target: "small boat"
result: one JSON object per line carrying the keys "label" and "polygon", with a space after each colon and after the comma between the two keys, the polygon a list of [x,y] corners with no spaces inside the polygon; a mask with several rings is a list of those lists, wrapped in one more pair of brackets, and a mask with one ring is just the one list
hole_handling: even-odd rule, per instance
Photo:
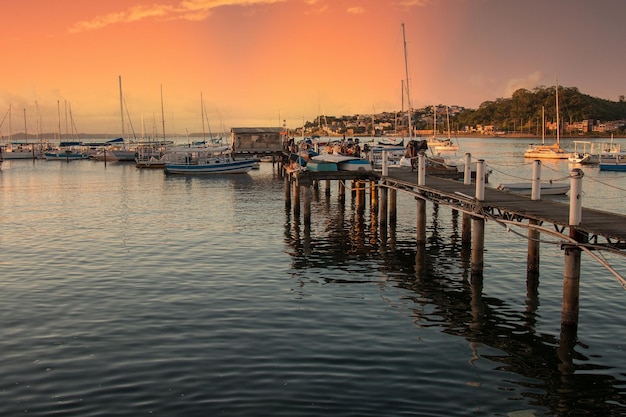
{"label": "small boat", "polygon": [[[570,188],[570,183],[545,182],[540,185],[541,189],[540,190],[541,195],[566,195]],[[523,182],[521,183],[514,183],[500,184],[497,188],[498,190],[530,196],[532,193],[532,183],[528,182]]]}
{"label": "small boat", "polygon": [[599,164],[600,171],[626,171],[626,157],[620,157],[619,155],[612,158],[603,158]]}
{"label": "small boat", "polygon": [[84,146],[79,142],[61,142],[57,149],[51,149],[44,152],[44,158],[47,160],[60,160],[64,161],[77,160],[89,159],[89,155],[84,149],[83,151]]}
{"label": "small boat", "polygon": [[372,165],[369,160],[354,156],[338,154],[320,154],[311,157],[311,161],[332,163],[336,164],[338,170],[343,171],[373,171]]}
{"label": "small boat", "polygon": [[306,164],[307,170],[315,172],[331,172],[338,171],[338,167],[337,163],[324,161],[311,160]]}
{"label": "small boat", "polygon": [[164,170],[166,174],[231,174],[248,173],[253,167],[255,159],[245,159],[237,160],[233,159],[231,147],[225,146],[207,146],[205,147],[183,147],[173,148],[166,153],[164,157]]}
{"label": "small boat", "polygon": [[[574,152],[569,155],[571,156],[567,159],[572,163],[583,164],[589,163],[591,156],[590,150],[587,149],[588,144],[591,149],[592,143],[588,141],[574,141]],[[582,150],[580,148],[582,144]]]}

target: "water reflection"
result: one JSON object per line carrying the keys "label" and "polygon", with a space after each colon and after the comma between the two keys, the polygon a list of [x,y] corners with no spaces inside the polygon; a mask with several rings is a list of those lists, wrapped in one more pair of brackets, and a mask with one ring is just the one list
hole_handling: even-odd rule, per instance
{"label": "water reflection", "polygon": [[[578,341],[575,328],[563,328],[559,337],[538,333],[536,328],[539,299],[539,275],[537,271],[527,271],[525,308],[521,311],[503,299],[485,295],[483,273],[471,272],[471,248],[469,243],[460,241],[458,213],[453,213],[451,230],[442,223],[439,205],[432,205],[427,241],[418,245],[414,239],[401,238],[395,227],[381,228],[377,212],[358,213],[353,203],[348,209],[328,196],[321,196],[315,203],[313,228],[303,235],[299,219],[286,212],[285,239],[290,248],[295,271],[318,267],[332,267],[349,272],[359,268],[372,268],[395,286],[407,291],[401,300],[411,300],[408,308],[416,326],[424,328],[431,327],[466,340],[472,352],[471,363],[485,359],[501,364],[496,368],[503,372],[502,380],[520,387],[510,393],[511,399],[518,395],[531,399],[532,405],[550,410],[550,415],[622,415],[626,406],[623,396],[625,380],[601,373],[607,367],[582,352],[588,348]],[[341,283],[363,283],[362,274],[356,274],[354,278],[340,279]],[[403,304],[391,299],[394,305]]]}

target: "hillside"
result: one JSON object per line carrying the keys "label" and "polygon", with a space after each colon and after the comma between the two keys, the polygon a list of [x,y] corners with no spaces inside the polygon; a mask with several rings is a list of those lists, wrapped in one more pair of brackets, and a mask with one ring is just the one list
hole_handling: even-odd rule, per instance
{"label": "hillside", "polygon": [[[545,116],[547,121],[554,121],[556,117],[555,87],[542,87],[537,87],[532,91],[521,89],[514,92],[511,98],[501,98],[494,101],[483,102],[478,109],[466,109],[459,113],[454,119],[455,126],[465,126],[490,125],[497,126],[497,129],[507,131],[534,131],[541,123],[542,107],[545,107]],[[617,102],[590,96],[582,93],[575,87],[559,87],[559,108],[561,122],[571,124],[588,120],[605,122],[609,121],[626,120],[626,102],[622,99]]]}

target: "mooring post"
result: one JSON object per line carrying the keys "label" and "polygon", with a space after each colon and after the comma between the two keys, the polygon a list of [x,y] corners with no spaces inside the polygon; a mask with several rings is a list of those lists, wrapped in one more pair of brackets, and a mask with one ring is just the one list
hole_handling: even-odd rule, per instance
{"label": "mooring post", "polygon": [[480,158],[477,162],[476,171],[476,199],[480,201],[484,200],[485,190],[485,173],[484,160]]}
{"label": "mooring post", "polygon": [[538,225],[539,223],[537,220],[529,219],[528,240],[527,267],[527,272],[531,273],[539,271],[540,251],[540,245],[539,241],[540,237],[540,233],[537,229],[532,227],[534,225]]}
{"label": "mooring post", "polygon": [[326,185],[325,188],[325,193],[327,196],[331,194],[331,181],[329,180],[325,180]]}
{"label": "mooring post", "polygon": [[[565,257],[561,327],[576,328],[578,323],[579,303],[580,267],[581,255],[581,249],[574,244],[565,244]],[[570,201],[569,224],[569,236],[577,242],[586,242],[586,237],[577,230],[582,220],[582,185],[583,171],[577,168],[570,171]]]}
{"label": "mooring post", "polygon": [[365,209],[365,181],[363,180],[358,180],[356,183],[356,201],[357,213],[361,214],[364,213]]}
{"label": "mooring post", "polygon": [[[473,216],[472,219],[472,227],[473,231],[472,236],[472,248],[471,259],[472,257],[471,267],[472,275],[478,274],[482,274],[484,261],[483,259],[484,253],[484,219],[479,217]],[[484,201],[485,186],[484,163],[484,159],[477,160],[476,175],[476,193],[475,197],[478,202]]]}
{"label": "mooring post", "polygon": [[379,222],[381,229],[387,229],[387,213],[388,197],[387,199],[388,191],[387,193],[388,188],[384,186],[380,188],[379,207]]}
{"label": "mooring post", "polygon": [[305,230],[310,229],[311,223],[311,194],[312,196],[311,186],[307,185],[302,185],[303,197],[303,202],[304,208],[303,219]]}
{"label": "mooring post", "polygon": [[464,184],[466,185],[470,185],[471,183],[471,154],[469,153],[465,153],[464,164]]}
{"label": "mooring post", "polygon": [[391,227],[394,227],[397,223],[397,190],[393,188],[389,189],[389,223]]}
{"label": "mooring post", "polygon": [[382,176],[388,176],[388,170],[387,151],[383,150],[381,153],[381,160]]}
{"label": "mooring post", "polygon": [[370,184],[370,205],[371,205],[370,209],[373,213],[377,211],[378,205],[378,189],[377,182],[371,179]]}
{"label": "mooring post", "polygon": [[540,200],[541,196],[541,160],[535,160],[533,166],[533,170],[531,186],[531,200]]}
{"label": "mooring post", "polygon": [[295,176],[292,182],[293,196],[292,198],[293,202],[293,210],[294,216],[299,217],[300,211],[300,194],[298,178],[296,177]]}
{"label": "mooring post", "polygon": [[426,168],[425,164],[426,158],[425,154],[422,151],[418,156],[418,186],[424,186],[425,184],[425,178]]}
{"label": "mooring post", "polygon": [[290,175],[286,175],[285,177],[284,175],[284,188],[285,206],[288,210],[290,208],[291,204],[291,177]]}
{"label": "mooring post", "polygon": [[338,191],[339,201],[343,203],[344,201],[345,203],[345,184],[344,180],[338,180]]}

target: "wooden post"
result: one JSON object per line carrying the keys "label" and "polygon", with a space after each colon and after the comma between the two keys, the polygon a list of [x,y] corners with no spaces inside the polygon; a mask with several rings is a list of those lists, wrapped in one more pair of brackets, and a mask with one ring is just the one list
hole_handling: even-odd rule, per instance
{"label": "wooden post", "polygon": [[426,201],[420,198],[417,198],[416,228],[416,237],[418,245],[426,243]]}
{"label": "wooden post", "polygon": [[477,162],[476,173],[476,194],[475,196],[478,201],[484,200],[485,188],[484,160],[480,158]]}
{"label": "wooden post", "polygon": [[379,201],[378,200],[378,189],[377,182],[371,179],[370,184],[370,209],[372,212],[376,212],[378,208]]}
{"label": "wooden post", "polygon": [[365,183],[363,180],[359,180],[357,181],[356,182],[356,205],[357,213],[360,214],[364,213],[365,209]]}
{"label": "wooden post", "polygon": [[344,180],[338,180],[338,187],[339,201],[343,203],[345,202],[345,184]]}
{"label": "wooden post", "polygon": [[464,163],[464,184],[466,185],[470,185],[471,183],[471,156],[470,152],[465,154]]}
{"label": "wooden post", "polygon": [[292,181],[293,197],[292,196],[293,204],[293,210],[294,216],[299,217],[300,211],[300,193],[298,181],[297,177]]}
{"label": "wooden post", "polygon": [[389,189],[389,223],[391,227],[394,227],[397,223],[397,190],[395,189]]}
{"label": "wooden post", "polygon": [[388,191],[387,187],[381,187],[380,191],[379,208],[379,223],[382,231],[383,227],[386,233],[387,225],[387,209],[388,201],[387,194],[388,196]]}
{"label": "wooden post", "polygon": [[532,182],[531,193],[531,200],[540,200],[541,196],[541,160],[535,160],[533,166]]}
{"label": "wooden post", "polygon": [[426,159],[425,154],[421,152],[418,156],[418,186],[424,186],[425,184],[425,174],[426,170],[425,163]]}
{"label": "wooden post", "polygon": [[305,230],[310,229],[311,223],[311,194],[312,196],[311,186],[302,186],[304,211],[303,215],[303,219]]}
{"label": "wooden post", "polygon": [[330,180],[326,180],[325,194],[327,195],[327,196],[331,194],[331,182]]}
{"label": "wooden post", "polygon": [[477,274],[482,274],[483,269],[484,243],[484,219],[476,217],[472,217],[472,230],[473,228],[472,238],[471,269],[472,275]]}
{"label": "wooden post", "polygon": [[[581,250],[578,246],[572,245],[565,245],[565,258],[563,292],[563,298],[561,322],[561,327],[577,328],[578,321],[579,305],[580,266],[581,254]],[[585,235],[578,231],[578,226],[582,220],[582,179],[584,174],[581,169],[573,169],[570,173],[570,189],[569,236],[578,242],[584,242],[587,240]]]}
{"label": "wooden post", "polygon": [[290,209],[291,205],[291,179],[290,175],[286,175],[285,177],[284,175],[284,189],[285,205],[286,209]]}
{"label": "wooden post", "polygon": [[[540,251],[540,246],[539,241],[540,237],[540,233],[538,230],[531,227],[528,231],[528,242],[527,265],[527,272],[531,273],[539,271]],[[529,225],[537,225],[540,223],[536,220],[529,220]]]}
{"label": "wooden post", "polygon": [[462,217],[462,228],[461,239],[462,243],[467,244],[471,243],[471,215],[468,213],[463,212]]}

